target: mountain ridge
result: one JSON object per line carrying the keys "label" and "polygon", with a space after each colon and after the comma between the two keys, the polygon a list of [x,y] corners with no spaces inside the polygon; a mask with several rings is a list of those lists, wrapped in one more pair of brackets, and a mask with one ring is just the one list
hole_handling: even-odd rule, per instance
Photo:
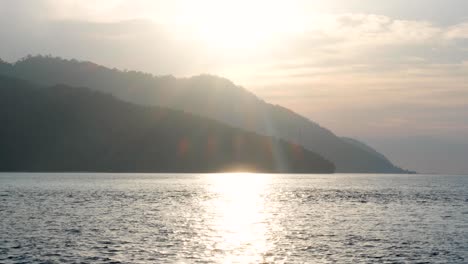
{"label": "mountain ridge", "polygon": [[247,90],[224,78],[207,75],[202,75],[186,78],[176,78],[172,76],[157,76],[145,73],[133,71],[121,71],[104,67],[94,63],[50,57],[38,56],[31,56],[12,64],[6,63],[0,64],[0,73],[48,85],[52,85],[61,83],[73,86],[83,86],[103,92],[112,94],[122,100],[143,105],[160,106],[181,110],[217,120],[232,126],[255,132],[264,135],[283,139],[303,146],[307,149],[317,153],[334,163],[338,172],[361,173],[406,173],[402,169],[395,166],[386,158],[361,148],[337,136],[333,132],[306,118],[286,108],[268,103]]}
{"label": "mountain ridge", "polygon": [[317,154],[309,151],[295,144],[230,127],[217,121],[176,110],[159,107],[142,106],[122,101],[111,95],[81,87],[73,87],[61,85],[45,87],[14,78],[0,76],[0,122],[3,126],[0,132],[0,171],[59,172],[138,172],[201,173],[235,171],[244,171],[270,173],[334,173],[334,165]]}

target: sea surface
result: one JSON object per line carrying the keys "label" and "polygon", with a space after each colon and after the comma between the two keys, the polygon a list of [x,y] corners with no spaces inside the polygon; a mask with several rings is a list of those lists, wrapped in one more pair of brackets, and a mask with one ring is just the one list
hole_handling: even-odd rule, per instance
{"label": "sea surface", "polygon": [[0,263],[468,263],[468,176],[343,174],[321,175],[213,174],[28,174],[1,173],[0,178]]}

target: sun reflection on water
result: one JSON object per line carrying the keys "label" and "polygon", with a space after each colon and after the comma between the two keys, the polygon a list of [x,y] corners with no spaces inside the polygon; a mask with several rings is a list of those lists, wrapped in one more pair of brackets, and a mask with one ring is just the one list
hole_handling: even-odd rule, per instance
{"label": "sun reflection on water", "polygon": [[210,200],[206,205],[206,213],[205,217],[209,222],[211,233],[206,241],[211,252],[216,259],[223,263],[254,263],[265,262],[268,254],[272,247],[268,232],[271,216],[268,212],[265,207],[271,175],[242,173],[231,173],[233,174],[213,175],[207,176],[209,183],[208,192],[214,195],[214,199]]}

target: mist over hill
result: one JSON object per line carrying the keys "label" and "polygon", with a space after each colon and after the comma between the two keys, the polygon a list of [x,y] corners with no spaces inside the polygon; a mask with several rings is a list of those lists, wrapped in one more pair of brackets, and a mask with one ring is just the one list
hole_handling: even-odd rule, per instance
{"label": "mist over hill", "polygon": [[113,96],[85,88],[77,88],[61,85],[50,87],[41,87],[22,80],[0,76],[0,122],[2,126],[0,133],[0,171],[57,171],[130,172],[210,172],[245,171],[275,173],[332,173],[335,167],[332,163],[298,145],[234,128],[213,120],[174,110],[158,107],[146,107],[120,101]]}
{"label": "mist over hill", "polygon": [[308,119],[281,106],[269,104],[245,89],[236,85],[227,79],[208,75],[202,75],[189,78],[176,78],[172,76],[154,76],[150,74],[140,72],[111,69],[89,62],[82,62],[75,60],[66,60],[59,58],[39,56],[30,56],[11,64],[6,62],[0,63],[0,74],[20,78],[48,86],[59,84],[88,87],[94,90],[111,94],[124,101],[147,106],[161,106],[188,112],[220,121],[229,125],[268,136],[279,138],[299,145],[322,156],[335,164],[337,172],[366,173],[404,173],[407,172],[397,167],[381,154],[367,149],[354,142],[338,137],[329,130]]}

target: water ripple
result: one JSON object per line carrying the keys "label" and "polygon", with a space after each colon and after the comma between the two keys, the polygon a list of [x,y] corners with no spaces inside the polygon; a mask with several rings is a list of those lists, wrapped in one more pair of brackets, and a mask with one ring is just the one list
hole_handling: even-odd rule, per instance
{"label": "water ripple", "polygon": [[247,263],[468,263],[468,177],[417,176],[335,175],[169,175],[57,174],[0,174],[0,263]]}

